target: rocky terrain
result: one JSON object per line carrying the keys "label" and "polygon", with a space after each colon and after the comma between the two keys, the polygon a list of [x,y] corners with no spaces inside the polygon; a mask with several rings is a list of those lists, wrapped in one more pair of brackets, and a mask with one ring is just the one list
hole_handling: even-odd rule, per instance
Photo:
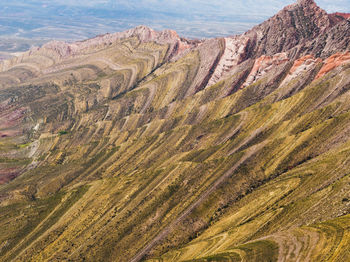
{"label": "rocky terrain", "polygon": [[311,0],[301,0],[286,7],[273,17],[244,34],[230,37],[195,41],[182,38],[172,30],[158,32],[144,26],[75,43],[51,42],[39,48],[34,48],[17,57],[0,62],[0,233],[0,261],[273,261],[350,261],[350,108],[350,22],[348,14],[328,14]]}

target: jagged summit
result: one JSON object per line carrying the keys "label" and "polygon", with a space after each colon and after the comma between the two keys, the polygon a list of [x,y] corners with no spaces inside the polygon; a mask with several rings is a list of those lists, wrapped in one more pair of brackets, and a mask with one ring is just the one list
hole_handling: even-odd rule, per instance
{"label": "jagged summit", "polygon": [[[190,95],[218,82],[222,78],[231,74],[235,71],[236,66],[252,59],[256,59],[265,55],[270,56],[280,53],[285,53],[289,59],[296,59],[311,54],[320,57],[327,57],[335,53],[335,50],[344,51],[348,49],[347,39],[349,39],[350,26],[344,14],[328,14],[312,0],[302,0],[285,7],[274,16],[242,35],[220,39],[208,39],[201,41],[194,41],[182,38],[173,30],[156,31],[147,26],[141,25],[123,32],[101,35],[91,39],[70,43],[58,41],[52,41],[39,48],[34,48],[21,57],[0,63],[0,67],[2,71],[10,69],[25,57],[41,53],[49,56],[60,61],[103,49],[124,39],[136,38],[143,43],[151,42],[168,45],[167,60],[176,60],[192,49],[200,45],[200,52],[203,65],[199,70],[200,74],[207,75],[203,81],[196,80],[186,95]],[[56,69],[45,69],[45,72],[51,72]]]}
{"label": "jagged summit", "polygon": [[314,0],[297,0],[296,4],[299,5],[304,6],[317,5]]}
{"label": "jagged summit", "polygon": [[225,49],[219,62],[215,68],[214,72],[207,84],[207,86],[217,83],[220,79],[233,73],[236,66],[252,59],[257,59],[263,56],[273,56],[280,53],[285,53],[289,59],[296,59],[306,55],[311,55],[324,58],[329,56],[339,51],[346,51],[349,47],[348,42],[349,38],[350,24],[343,17],[329,15],[312,0],[303,0],[285,7],[275,15],[266,21],[254,27],[243,35],[225,38]]}
{"label": "jagged summit", "polygon": [[247,36],[251,37],[256,49],[256,56],[260,56],[264,54],[274,54],[280,52],[286,51],[300,44],[313,39],[317,37],[331,27],[330,20],[327,13],[322,9],[312,0],[302,0],[283,9],[274,16],[246,33]]}

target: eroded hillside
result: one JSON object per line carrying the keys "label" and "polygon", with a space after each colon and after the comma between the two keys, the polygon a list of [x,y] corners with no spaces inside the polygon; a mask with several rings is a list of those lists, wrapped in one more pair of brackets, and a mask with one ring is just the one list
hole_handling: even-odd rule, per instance
{"label": "eroded hillside", "polygon": [[302,0],[284,9],[272,18],[241,36],[197,41],[182,39],[173,31],[156,32],[146,27],[138,27],[123,33],[109,34],[82,42],[70,43],[52,42],[14,59],[0,62],[0,233],[0,261],[138,261],[144,258],[155,261],[348,261],[350,257],[350,175],[350,104],[350,23],[345,14],[327,14],[311,0]]}

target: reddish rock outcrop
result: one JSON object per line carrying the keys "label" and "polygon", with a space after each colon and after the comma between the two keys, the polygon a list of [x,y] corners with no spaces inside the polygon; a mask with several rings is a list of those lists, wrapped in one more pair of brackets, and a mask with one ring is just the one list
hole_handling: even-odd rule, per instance
{"label": "reddish rock outcrop", "polygon": [[280,91],[276,98],[278,99],[294,94],[303,88],[312,81],[317,73],[319,63],[323,63],[321,58],[317,58],[313,55],[306,55],[294,61],[294,63],[290,69],[288,73],[280,85]]}
{"label": "reddish rock outcrop", "polygon": [[[286,7],[274,16],[261,24],[253,28],[243,35],[225,39],[225,51],[214,73],[207,86],[213,85],[231,74],[239,64],[250,59],[258,59],[257,63],[262,59],[273,56],[280,53],[285,53],[290,60],[298,59],[305,56],[295,64],[291,74],[301,65],[308,61],[314,63],[321,61],[310,60],[311,56],[325,58],[334,54],[335,50],[340,50],[344,51],[349,49],[350,33],[350,23],[343,16],[335,15],[329,15],[312,0],[300,0],[295,3]],[[251,84],[256,77],[257,71],[253,71],[260,65],[257,64],[249,76],[244,86]]]}
{"label": "reddish rock outcrop", "polygon": [[280,53],[273,56],[266,56],[264,55],[259,58],[255,61],[255,63],[251,72],[247,78],[246,82],[243,84],[241,88],[244,88],[254,83],[263,77],[277,66],[283,64],[287,63],[289,60],[286,53]]}
{"label": "reddish rock outcrop", "polygon": [[290,75],[293,74],[301,68],[299,67],[306,66],[307,66],[311,64],[311,63],[318,62],[322,62],[322,59],[315,59],[314,55],[308,55],[301,57],[302,58],[296,60],[293,65],[289,73]]}
{"label": "reddish rock outcrop", "polygon": [[318,79],[324,76],[331,71],[336,68],[345,64],[350,63],[350,52],[345,52],[347,53],[337,53],[326,59],[323,66],[316,77],[316,79]]}
{"label": "reddish rock outcrop", "polygon": [[348,19],[350,18],[350,13],[343,13],[338,12],[331,14],[331,15],[343,17],[343,18]]}
{"label": "reddish rock outcrop", "polygon": [[[286,53],[287,57],[292,61],[306,55],[312,55],[317,58],[327,58],[336,52],[343,52],[349,50],[350,34],[350,27],[349,14],[340,13],[328,14],[312,0],[298,0],[297,2],[288,6],[266,21],[250,30],[246,34],[220,39],[210,39],[203,41],[194,41],[180,38],[176,32],[172,30],[156,31],[143,25],[123,32],[103,35],[84,41],[70,43],[55,41],[48,43],[41,48],[36,48],[24,55],[25,57],[37,52],[45,53],[56,62],[101,48],[101,49],[122,39],[133,37],[137,38],[142,42],[152,42],[169,45],[169,49],[166,58],[167,62],[176,60],[194,48],[199,51],[201,63],[198,76],[185,93],[190,95],[215,84],[233,74],[238,66],[248,60],[254,60],[266,56],[273,56],[280,53]],[[64,69],[66,65],[62,63],[57,66],[34,70],[45,74]],[[21,61],[19,57],[14,63],[0,63],[0,70],[8,70]],[[251,72],[249,82],[257,72]],[[297,62],[303,64],[308,58]],[[32,69],[36,65],[31,65]]]}
{"label": "reddish rock outcrop", "polygon": [[347,14],[339,13],[333,13],[328,15],[332,25],[335,25],[342,22],[347,19]]}

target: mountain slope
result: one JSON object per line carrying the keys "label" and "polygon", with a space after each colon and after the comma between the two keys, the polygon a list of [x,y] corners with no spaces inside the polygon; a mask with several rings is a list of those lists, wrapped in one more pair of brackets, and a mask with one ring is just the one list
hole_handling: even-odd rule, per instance
{"label": "mountain slope", "polygon": [[228,38],[197,41],[182,39],[173,31],[156,32],[146,27],[139,27],[125,32],[102,36],[82,42],[70,43],[52,42],[40,48],[29,51],[21,57],[2,62],[0,76],[0,232],[0,261],[139,261],[147,255],[151,261],[259,261],[265,256],[267,261],[319,261],[320,256],[330,261],[340,261],[349,259],[349,163],[349,109],[350,72],[349,21],[342,16],[328,15],[312,1],[304,0],[287,7],[272,18],[243,35]]}

